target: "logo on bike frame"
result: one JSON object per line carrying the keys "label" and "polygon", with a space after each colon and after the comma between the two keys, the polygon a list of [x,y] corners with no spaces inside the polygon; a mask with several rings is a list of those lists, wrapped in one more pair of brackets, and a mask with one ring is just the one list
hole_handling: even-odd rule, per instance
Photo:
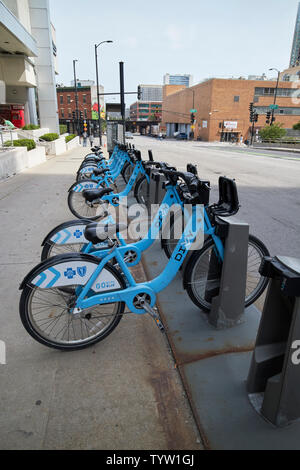
{"label": "logo on bike frame", "polygon": [[81,267],[78,267],[77,270],[77,274],[78,272],[79,276],[83,278],[86,275],[87,271],[87,267],[85,266]]}

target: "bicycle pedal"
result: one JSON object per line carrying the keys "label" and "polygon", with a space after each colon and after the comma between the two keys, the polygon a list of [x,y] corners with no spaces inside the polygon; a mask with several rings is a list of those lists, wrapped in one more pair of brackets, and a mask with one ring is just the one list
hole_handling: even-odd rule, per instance
{"label": "bicycle pedal", "polygon": [[159,331],[164,332],[164,326],[161,321],[157,312],[157,310],[156,308],[152,308],[147,302],[144,302],[143,305],[144,310],[146,310],[154,320],[156,324],[156,326],[161,330]]}

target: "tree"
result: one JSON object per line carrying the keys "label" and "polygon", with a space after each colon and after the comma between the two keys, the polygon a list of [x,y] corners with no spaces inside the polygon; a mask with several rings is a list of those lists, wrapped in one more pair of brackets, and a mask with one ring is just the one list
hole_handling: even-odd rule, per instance
{"label": "tree", "polygon": [[294,125],[293,124],[293,129],[296,130],[300,130],[300,120],[299,122]]}
{"label": "tree", "polygon": [[263,141],[264,140],[275,140],[283,138],[286,134],[286,130],[284,128],[283,130],[283,125],[279,123],[276,123],[271,126],[267,126],[263,128],[259,131],[259,134]]}

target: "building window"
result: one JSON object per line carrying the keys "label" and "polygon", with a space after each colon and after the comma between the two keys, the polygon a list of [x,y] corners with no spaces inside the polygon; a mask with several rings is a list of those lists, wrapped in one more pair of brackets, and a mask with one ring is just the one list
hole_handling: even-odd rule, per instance
{"label": "building window", "polygon": [[87,98],[85,94],[83,96],[83,103],[86,104],[87,100]]}
{"label": "building window", "polygon": [[[273,112],[276,114],[289,115],[293,115],[300,116],[300,108],[298,107],[282,107],[279,109],[277,109]],[[267,106],[256,106],[255,108],[257,112],[259,115],[264,114],[266,114],[271,109]]]}
{"label": "building window", "polygon": [[254,96],[253,102],[256,103],[260,102],[259,101],[259,96]]}
{"label": "building window", "polygon": [[239,102],[240,98],[240,96],[234,96],[234,102]]}
{"label": "building window", "polygon": [[68,117],[71,118],[72,118],[72,114],[71,109],[68,109]]}
{"label": "building window", "polygon": [[61,117],[64,118],[64,109],[61,109]]}
{"label": "building window", "polygon": [[64,104],[62,103],[64,102],[63,95],[60,95],[60,104]]}
{"label": "building window", "polygon": [[84,116],[86,120],[88,116],[87,109],[84,109]]}
{"label": "building window", "polygon": [[70,104],[71,102],[71,96],[69,95],[67,95],[67,103]]}

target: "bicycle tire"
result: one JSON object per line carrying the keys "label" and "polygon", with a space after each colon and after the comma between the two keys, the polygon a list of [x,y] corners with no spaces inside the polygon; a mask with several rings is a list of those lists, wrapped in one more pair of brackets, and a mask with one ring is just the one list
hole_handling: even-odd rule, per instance
{"label": "bicycle tire", "polygon": [[[33,320],[33,314],[30,310],[35,292],[48,291],[52,291],[55,289],[40,289],[39,287],[27,285],[23,290],[20,300],[19,310],[22,323],[24,327],[31,337],[40,343],[48,347],[65,351],[81,350],[91,346],[105,339],[118,325],[122,318],[125,308],[125,302],[119,302],[115,303],[116,307],[115,312],[110,316],[114,317],[105,329],[97,335],[85,340],[75,342],[59,341],[52,339],[41,331],[41,324],[38,326]],[[122,289],[126,289],[126,284],[124,279],[120,272],[114,268],[111,264],[107,264],[105,267],[110,273],[119,283]],[[69,319],[73,322],[79,318],[67,312],[56,317],[54,321],[58,319],[63,322],[62,317],[67,315],[68,328],[70,324]],[[66,300],[60,302],[67,302],[69,293],[58,288],[58,298]],[[86,321],[91,324],[95,330],[95,324],[91,322],[92,315],[87,314],[84,318],[85,327],[88,332]],[[75,336],[75,331],[78,327],[72,323],[72,327],[74,331],[73,335]],[[43,302],[42,311],[40,306],[40,312],[42,312],[47,308]],[[55,308],[60,306],[53,304],[51,315]],[[97,264],[97,259],[88,261]],[[106,304],[101,307],[111,306],[115,304]],[[97,310],[94,309],[102,306],[94,306],[92,312]],[[82,330],[81,317],[79,324]],[[63,311],[68,309],[63,305]],[[104,315],[102,318],[108,317],[110,315]],[[55,303],[55,298],[51,301]],[[103,320],[97,323],[103,323]],[[63,339],[65,334],[64,332]]]}
{"label": "bicycle tire", "polygon": [[147,205],[149,201],[149,184],[145,175],[144,175],[140,178],[139,178],[135,186],[134,191],[134,195],[136,199],[139,204]]}
{"label": "bicycle tire", "polygon": [[[104,217],[104,210],[102,214],[97,214],[97,209],[98,211],[99,206],[92,208],[87,205],[83,196],[81,192],[77,192],[70,190],[68,194],[68,206],[71,212],[76,218],[81,219],[89,219],[87,220],[95,221]],[[95,184],[95,180],[81,180],[85,184],[90,182]]]}
{"label": "bicycle tire", "polygon": [[[195,305],[199,307],[205,312],[209,312],[211,308],[211,303],[205,299],[205,288],[207,284],[207,277],[208,271],[205,270],[205,265],[208,269],[209,263],[208,259],[210,255],[209,251],[212,251],[215,245],[212,239],[210,237],[204,244],[201,250],[193,252],[186,267],[184,277],[184,284],[189,296]],[[251,266],[248,248],[248,264],[246,289],[245,308],[254,303],[262,294],[268,285],[268,279],[260,275],[256,267],[251,271]],[[265,256],[269,256],[269,252],[265,245],[256,237],[252,235],[249,235],[248,247],[256,247],[255,248],[260,256],[261,260]],[[255,288],[251,288],[252,283],[255,275],[259,279]],[[199,260],[203,259],[206,256],[207,257],[202,271],[201,270]],[[197,267],[202,275],[199,282],[197,278]],[[212,282],[216,282],[218,274],[216,272],[216,279],[211,279]]]}
{"label": "bicycle tire", "polygon": [[121,172],[122,175],[125,182],[126,183],[128,183],[133,172],[134,168],[129,161],[124,166]]}

